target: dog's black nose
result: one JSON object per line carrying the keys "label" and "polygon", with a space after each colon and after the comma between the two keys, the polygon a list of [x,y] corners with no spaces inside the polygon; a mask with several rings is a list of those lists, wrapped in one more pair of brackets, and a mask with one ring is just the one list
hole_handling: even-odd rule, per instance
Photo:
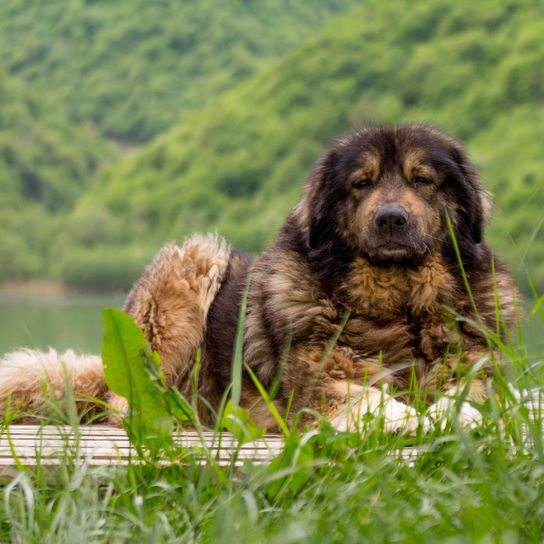
{"label": "dog's black nose", "polygon": [[385,205],[378,210],[375,219],[375,223],[380,231],[393,233],[395,231],[403,230],[407,223],[408,215],[404,208],[394,205]]}

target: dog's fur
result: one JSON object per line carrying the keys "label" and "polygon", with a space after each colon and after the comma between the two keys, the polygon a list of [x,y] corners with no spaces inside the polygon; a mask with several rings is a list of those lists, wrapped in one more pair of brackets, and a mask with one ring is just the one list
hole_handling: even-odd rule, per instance
{"label": "dog's fur", "polygon": [[[264,386],[276,390],[275,404],[282,414],[288,410],[291,418],[305,407],[303,422],[320,412],[339,428],[353,428],[357,414],[385,400],[381,384],[401,393],[409,389],[414,379],[431,403],[437,393],[457,390],[473,366],[479,362],[479,375],[471,384],[469,399],[482,400],[486,391],[481,377],[490,376],[490,350],[483,329],[496,329],[498,298],[501,326],[514,323],[518,296],[508,273],[484,243],[483,233],[491,208],[488,196],[459,142],[427,126],[411,125],[394,128],[372,126],[338,141],[319,162],[306,183],[301,200],[288,217],[273,244],[254,263],[248,255],[231,249],[218,237],[193,236],[181,248],[171,244],[162,249],[129,294],[125,310],[143,330],[153,349],[158,352],[168,384],[189,396],[191,387],[190,373],[197,351],[201,348],[200,393],[214,409],[231,381],[231,360],[242,295],[248,284],[247,312],[244,333],[244,359]],[[51,356],[28,351],[5,357],[0,366],[0,402],[9,395],[25,409],[36,408],[42,396],[40,381],[50,381],[57,396],[62,394],[62,366],[48,363]],[[73,355],[63,355],[75,392],[98,396],[123,410],[125,401],[107,393],[97,359],[87,358],[80,368],[68,361]],[[276,425],[248,375],[244,372],[242,401],[258,424],[271,429]],[[394,415],[413,418],[407,394],[402,404],[385,394],[389,429],[396,430]]]}

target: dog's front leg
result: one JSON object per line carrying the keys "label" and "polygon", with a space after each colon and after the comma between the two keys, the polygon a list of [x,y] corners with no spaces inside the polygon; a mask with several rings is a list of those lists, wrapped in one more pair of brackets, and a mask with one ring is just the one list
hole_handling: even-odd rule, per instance
{"label": "dog's front leg", "polygon": [[[445,429],[447,420],[453,416],[457,405],[463,396],[463,401],[460,405],[457,417],[459,423],[463,426],[475,428],[481,424],[482,418],[480,411],[475,408],[472,403],[481,403],[485,401],[487,393],[484,377],[490,374],[490,367],[493,354],[483,350],[473,350],[450,356],[443,361],[438,362],[432,369],[426,377],[423,386],[425,390],[437,392],[435,402],[429,407],[429,415],[432,420],[440,422],[440,428]],[[465,377],[460,379],[460,375]]]}
{"label": "dog's front leg", "polygon": [[368,415],[383,418],[383,428],[386,433],[395,433],[400,431],[415,432],[420,422],[415,410],[406,404],[398,401],[384,390],[376,387],[365,387],[344,382],[340,382],[334,385],[337,391],[345,391],[343,402],[339,403],[329,416],[331,423],[338,431],[355,431],[363,428]]}
{"label": "dog's front leg", "polygon": [[383,418],[385,431],[389,433],[405,430],[412,432],[417,428],[419,422],[415,409],[397,400],[386,391],[383,374],[378,360],[360,360],[349,355],[351,350],[336,348],[327,354],[326,348],[299,346],[293,350],[284,372],[284,391],[286,398],[293,391],[293,406],[294,412],[307,408],[322,415],[337,429],[343,431],[357,431],[364,427],[368,414]]}
{"label": "dog's front leg", "polygon": [[[482,422],[482,416],[479,410],[472,406],[471,401],[479,402],[483,402],[486,397],[485,383],[481,380],[475,379],[468,386],[468,391],[461,405],[459,406],[458,419],[459,424],[465,427],[474,428],[479,426]],[[437,401],[429,407],[429,416],[432,421],[438,421],[441,429],[445,429],[447,420],[453,416],[456,405],[459,401],[459,397],[464,394],[464,390],[467,386],[465,380],[461,381],[445,390]]]}

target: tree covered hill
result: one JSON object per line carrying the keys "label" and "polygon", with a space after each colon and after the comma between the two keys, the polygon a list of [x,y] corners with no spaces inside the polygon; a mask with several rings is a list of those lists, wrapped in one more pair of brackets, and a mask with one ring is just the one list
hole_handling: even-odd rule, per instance
{"label": "tree covered hill", "polygon": [[[126,153],[207,103],[212,102],[228,88],[260,71],[315,32],[328,20],[353,5],[357,0],[311,0],[299,3],[283,0],[263,2],[251,0],[212,1],[136,0],[54,0],[46,2],[12,0],[0,3],[0,203],[3,209],[0,227],[0,280],[50,275],[58,255],[56,239],[63,236],[66,215],[105,165],[118,162]],[[94,238],[93,229],[108,229],[98,212],[92,221],[76,227],[85,240]]]}
{"label": "tree covered hill", "polygon": [[[412,3],[372,0],[335,19],[274,67],[235,87],[116,167],[107,170],[80,203],[59,246],[67,247],[58,270],[64,279],[77,282],[86,274],[86,281],[100,283],[108,262],[120,275],[119,282],[128,282],[138,262],[168,239],[178,239],[195,230],[218,230],[235,244],[256,252],[269,241],[298,196],[307,172],[332,137],[368,121],[387,122],[419,121],[435,124],[462,139],[481,170],[486,186],[495,193],[495,219],[488,236],[493,246],[524,278],[526,264],[540,287],[544,284],[544,239],[542,226],[544,205],[544,52],[544,5],[538,0],[491,0],[482,4],[464,0],[454,3],[432,0]],[[118,272],[120,254],[126,270]]]}
{"label": "tree covered hill", "polygon": [[255,0],[191,0],[180,2],[176,0],[53,0],[46,2],[29,2],[25,0],[0,1],[0,59],[12,73],[31,83],[34,90],[47,96],[54,94],[65,105],[70,119],[76,122],[92,122],[103,135],[126,142],[143,142],[180,120],[192,109],[201,107],[238,81],[248,77],[302,41],[304,37],[318,29],[327,19],[354,4],[356,0],[312,0],[301,2],[286,0],[261,1]]}
{"label": "tree covered hill", "polygon": [[38,93],[34,93],[25,82],[8,74],[4,67],[0,65],[0,197],[1,219],[0,226],[0,279],[44,273],[43,260],[52,239],[58,231],[57,220],[72,207],[81,193],[89,184],[100,164],[105,164],[115,156],[114,149],[88,126],[77,127],[70,123],[63,109],[56,104],[45,101]]}

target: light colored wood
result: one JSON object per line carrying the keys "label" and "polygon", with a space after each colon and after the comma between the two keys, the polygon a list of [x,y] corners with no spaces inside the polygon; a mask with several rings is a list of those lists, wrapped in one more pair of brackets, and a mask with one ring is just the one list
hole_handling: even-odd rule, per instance
{"label": "light colored wood", "polygon": [[[124,430],[118,427],[102,425],[82,426],[76,428],[65,426],[12,425],[0,427],[0,481],[10,479],[18,474],[18,466],[27,467],[34,467],[38,465],[55,468],[69,462],[84,463],[89,466],[121,466],[139,462],[137,453],[131,444]],[[282,449],[283,441],[281,435],[268,435],[263,439],[240,445],[234,437],[226,432],[220,434],[209,431],[197,432],[191,429],[177,429],[174,435],[174,444],[191,457],[191,462],[206,464],[212,459],[221,466],[240,466],[248,460],[254,463],[267,463]],[[530,421],[542,427],[543,423],[544,404],[541,391],[528,392],[517,400],[527,407]],[[395,453],[411,466],[419,454],[425,451],[425,447],[413,448],[407,447]],[[527,449],[532,447],[531,437],[526,425],[523,425],[524,442]],[[171,462],[165,459],[156,463],[160,465],[167,465]],[[176,462],[183,463],[183,455]]]}
{"label": "light colored wood", "polygon": [[[100,425],[82,426],[75,429],[68,426],[55,426],[11,425],[0,430],[0,479],[12,478],[17,471],[17,465],[28,467],[42,466],[53,467],[62,465],[67,457],[73,461],[91,466],[118,465],[126,465],[130,462],[139,462],[136,450],[132,447],[124,430],[116,427]],[[193,430],[181,429],[174,434],[174,444],[185,451],[199,462],[205,463],[212,459],[220,465],[225,466],[229,465],[240,466],[247,460],[257,463],[267,462],[281,449],[282,439],[280,435],[269,435],[264,439],[240,445],[234,437],[227,432],[219,434],[207,431],[200,433]],[[159,464],[168,464],[169,460],[160,460]]]}

